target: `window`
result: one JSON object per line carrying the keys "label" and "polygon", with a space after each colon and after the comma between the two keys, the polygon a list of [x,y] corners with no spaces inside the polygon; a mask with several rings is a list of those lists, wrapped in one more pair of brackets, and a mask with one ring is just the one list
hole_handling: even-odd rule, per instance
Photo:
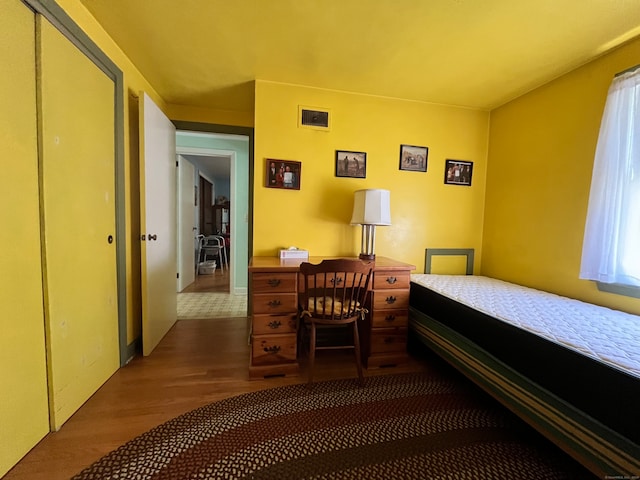
{"label": "window", "polygon": [[604,111],[596,150],[583,247],[580,278],[594,280],[601,283],[640,287],[640,67],[632,71],[623,73],[615,77],[610,87]]}

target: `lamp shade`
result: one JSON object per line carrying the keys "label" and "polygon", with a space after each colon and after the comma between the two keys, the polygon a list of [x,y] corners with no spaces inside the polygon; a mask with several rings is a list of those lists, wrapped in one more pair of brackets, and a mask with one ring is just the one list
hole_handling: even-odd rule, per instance
{"label": "lamp shade", "polygon": [[354,196],[354,205],[351,225],[391,225],[390,210],[390,191],[382,189],[365,189],[355,191]]}

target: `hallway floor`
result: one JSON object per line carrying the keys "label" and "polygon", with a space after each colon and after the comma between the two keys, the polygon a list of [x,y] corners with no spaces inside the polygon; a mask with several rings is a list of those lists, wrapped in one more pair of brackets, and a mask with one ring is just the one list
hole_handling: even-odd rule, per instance
{"label": "hallway floor", "polygon": [[228,270],[221,271],[217,269],[212,275],[200,275],[196,277],[196,281],[178,294],[177,305],[178,310],[177,314],[178,320],[184,320],[214,318],[235,318],[247,316],[247,295],[230,295],[229,274]]}
{"label": "hallway floor", "polygon": [[221,270],[217,268],[212,275],[197,275],[194,283],[185,288],[181,293],[194,293],[207,292],[230,293],[230,278],[228,269]]}

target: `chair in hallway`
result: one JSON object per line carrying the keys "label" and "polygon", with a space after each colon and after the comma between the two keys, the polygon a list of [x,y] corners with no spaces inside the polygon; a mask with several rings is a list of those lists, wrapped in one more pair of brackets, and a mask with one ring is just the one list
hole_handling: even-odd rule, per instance
{"label": "chair in hallway", "polygon": [[220,266],[221,270],[223,271],[225,267],[226,253],[223,240],[221,237],[214,235],[208,236],[201,236],[200,240],[199,257],[199,262],[205,262],[214,258]]}
{"label": "chair in hallway", "polygon": [[365,317],[370,283],[375,262],[364,262],[360,260],[340,259],[327,259],[318,264],[304,262],[299,266],[302,279],[300,298],[300,326],[303,345],[308,345],[309,357],[308,384],[312,385],[316,350],[350,349],[354,351],[359,383],[363,384],[363,377],[358,329],[358,321]]}

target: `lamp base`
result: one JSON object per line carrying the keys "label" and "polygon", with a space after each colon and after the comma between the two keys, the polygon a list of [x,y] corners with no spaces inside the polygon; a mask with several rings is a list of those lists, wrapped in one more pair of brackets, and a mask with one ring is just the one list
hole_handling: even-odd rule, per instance
{"label": "lamp base", "polygon": [[361,253],[360,252],[359,259],[364,260],[375,260],[375,254],[371,254]]}

